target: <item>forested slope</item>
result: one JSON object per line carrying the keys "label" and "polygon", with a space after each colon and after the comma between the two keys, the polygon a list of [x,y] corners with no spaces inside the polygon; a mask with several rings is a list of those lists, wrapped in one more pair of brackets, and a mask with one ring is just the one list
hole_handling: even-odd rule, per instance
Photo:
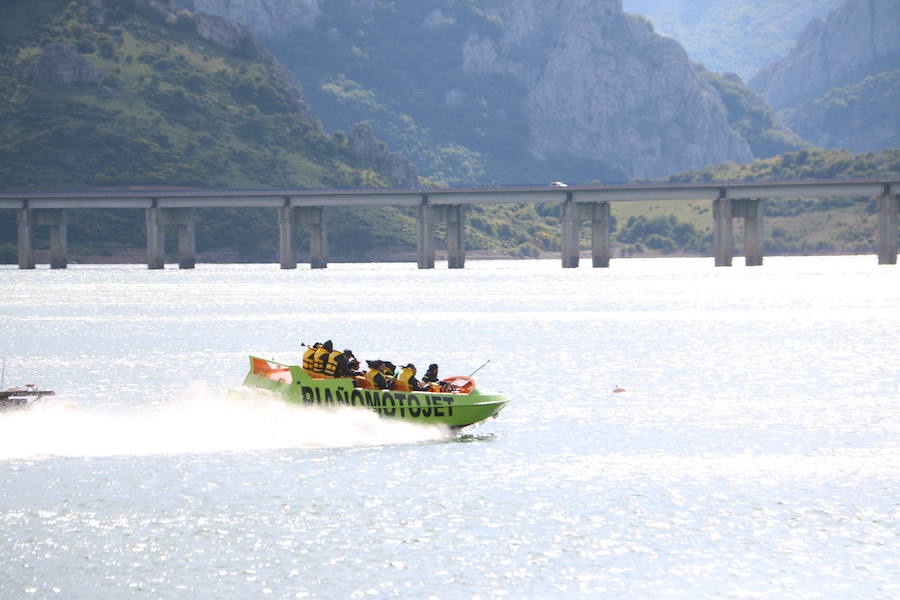
{"label": "forested slope", "polygon": [[[0,27],[0,187],[5,189],[100,188],[132,186],[263,188],[376,187],[418,184],[414,166],[374,141],[368,128],[357,128],[357,140],[343,133],[326,135],[310,110],[295,78],[278,65],[247,29],[208,15],[193,15],[170,2],[143,0],[6,0]],[[238,249],[250,257],[273,255],[274,211],[204,211],[199,225],[199,250]],[[143,216],[140,211],[76,211],[69,226],[71,246],[138,246],[143,243]],[[401,243],[408,238],[412,218],[390,208],[337,220],[333,236],[351,252],[366,251],[365,243]],[[0,243],[15,243],[15,212],[0,210]],[[370,234],[362,240],[341,223],[367,223]]]}

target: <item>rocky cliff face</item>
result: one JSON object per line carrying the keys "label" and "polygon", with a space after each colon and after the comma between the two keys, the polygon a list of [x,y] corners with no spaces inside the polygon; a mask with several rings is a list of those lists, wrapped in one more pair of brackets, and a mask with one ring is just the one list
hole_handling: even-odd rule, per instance
{"label": "rocky cliff face", "polygon": [[[449,48],[422,48],[423,56],[439,50],[445,56],[459,53],[464,73],[511,77],[520,83],[525,95],[507,99],[511,108],[525,113],[528,132],[528,149],[534,157],[564,163],[571,158],[583,162],[595,161],[626,177],[661,177],[674,172],[726,161],[745,162],[753,159],[749,144],[730,126],[720,94],[702,78],[682,47],[672,40],[655,34],[647,22],[624,14],[621,0],[479,0],[470,6],[448,0],[420,0],[427,3],[421,27],[438,29],[447,22],[460,23],[461,11],[468,10],[488,15],[496,28],[472,27],[459,47]],[[313,23],[318,14],[335,10],[331,0],[194,0],[196,9],[240,20],[265,33],[277,32],[286,23]],[[448,84],[441,94],[448,108],[465,109],[466,93]],[[373,10],[371,0],[342,2],[342,10]]]}
{"label": "rocky cliff face", "polygon": [[774,108],[786,108],[814,98],[835,87],[861,80],[864,76],[883,71],[886,66],[895,69],[900,67],[900,3],[896,0],[848,0],[829,14],[826,21],[815,19],[808,26],[789,55],[764,69],[750,81],[750,86],[758,91]]}
{"label": "rocky cliff face", "polygon": [[730,128],[719,93],[701,80],[683,48],[672,40],[656,35],[645,21],[625,16],[620,0],[567,0],[550,5],[541,0],[498,0],[492,4],[503,25],[500,38],[472,34],[463,47],[464,67],[470,71],[513,74],[527,90],[524,102],[531,128],[530,149],[538,157],[554,156],[592,158],[618,168],[631,177],[654,177],[724,161],[746,162],[753,158],[748,143]]}
{"label": "rocky cliff face", "polygon": [[745,80],[755,75],[759,70],[788,53],[807,24],[815,17],[825,18],[829,11],[837,7],[844,0],[721,0],[709,1],[687,0],[622,0],[626,12],[636,14],[649,18],[661,34],[675,39],[683,45],[693,60],[718,73],[735,72]]}
{"label": "rocky cliff face", "polygon": [[387,173],[394,182],[401,187],[414,187],[418,185],[418,172],[412,162],[396,153],[390,152],[385,145],[376,139],[372,128],[368,123],[360,122],[353,126],[348,140],[350,148],[356,156],[374,165],[381,171]]}

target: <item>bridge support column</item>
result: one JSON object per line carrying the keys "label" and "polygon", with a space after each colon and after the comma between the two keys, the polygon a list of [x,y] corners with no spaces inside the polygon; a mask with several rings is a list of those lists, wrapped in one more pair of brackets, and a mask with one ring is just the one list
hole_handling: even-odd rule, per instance
{"label": "bridge support column", "polygon": [[610,202],[597,202],[590,206],[591,215],[592,237],[592,266],[595,268],[608,268],[610,261],[609,234],[610,216]]}
{"label": "bridge support column", "polygon": [[579,213],[579,207],[574,201],[571,193],[567,193],[567,200],[562,204],[561,211],[561,255],[563,268],[577,268],[579,265],[579,240],[578,231],[580,222]]}
{"label": "bridge support column", "polygon": [[155,206],[156,202],[154,199],[154,206],[146,209],[146,231],[147,243],[148,269],[164,269],[165,249],[164,226],[163,217],[161,213],[162,209]]}
{"label": "bridge support column", "polygon": [[177,244],[178,242],[178,261],[180,269],[194,269],[196,261],[196,236],[195,213],[194,208],[180,208],[176,209],[165,209],[164,218],[164,222],[178,226]]}
{"label": "bridge support column", "polygon": [[196,257],[195,213],[193,208],[174,208],[166,209],[157,207],[154,199],[154,205],[146,209],[146,227],[148,262],[148,269],[163,269],[165,265],[165,225],[178,225],[178,255],[179,269],[191,269],[195,267]]}
{"label": "bridge support column", "polygon": [[310,265],[311,269],[322,269],[327,268],[327,234],[325,224],[324,211],[324,207],[320,206],[313,206],[309,207],[301,207],[300,212],[300,222],[307,227],[310,240]]}
{"label": "bridge support column", "polygon": [[67,265],[67,223],[65,211],[62,209],[39,209],[33,211],[33,225],[38,226],[48,226],[50,229],[50,265],[51,269],[64,269]]}
{"label": "bridge support column", "polygon": [[417,208],[417,263],[419,269],[434,269],[435,257],[434,228],[435,215],[434,214],[434,207],[428,204],[428,198],[426,194]]}
{"label": "bridge support column", "polygon": [[886,189],[884,194],[877,198],[878,230],[877,240],[878,248],[878,265],[896,265],[897,261],[898,239],[897,240],[898,211],[900,211],[900,196],[889,194],[890,190]]}
{"label": "bridge support column", "polygon": [[732,200],[732,216],[744,218],[744,250],[746,266],[761,266],[763,262],[763,200],[758,198]]}
{"label": "bridge support column", "polygon": [[35,262],[33,245],[34,241],[34,214],[27,206],[17,210],[17,225],[18,263],[20,269],[35,269]]}
{"label": "bridge support column", "polygon": [[285,206],[279,208],[279,251],[280,265],[281,269],[296,269],[297,265],[297,240],[296,229],[299,218],[298,213],[298,208],[288,206],[286,201]]}
{"label": "bridge support column", "polygon": [[716,267],[725,266],[732,266],[733,250],[732,211],[732,200],[725,197],[720,197],[713,201],[714,237],[714,254]]}
{"label": "bridge support column", "polygon": [[447,213],[447,236],[448,268],[453,269],[459,269],[464,268],[465,262],[465,205],[451,205],[446,207]]}

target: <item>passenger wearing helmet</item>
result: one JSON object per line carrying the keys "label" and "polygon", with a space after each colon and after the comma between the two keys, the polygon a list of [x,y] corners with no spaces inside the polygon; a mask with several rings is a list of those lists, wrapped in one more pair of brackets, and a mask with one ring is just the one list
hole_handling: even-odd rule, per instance
{"label": "passenger wearing helmet", "polygon": [[429,365],[428,369],[422,379],[424,385],[428,386],[429,391],[438,392],[447,392],[451,391],[451,385],[440,380],[438,373],[439,366],[434,363]]}
{"label": "passenger wearing helmet", "polygon": [[365,378],[372,389],[390,389],[390,384],[382,371],[383,367],[383,361],[377,360],[372,361],[367,361],[367,363],[370,368],[365,374]]}
{"label": "passenger wearing helmet", "polygon": [[400,391],[428,391],[431,389],[426,386],[422,386],[415,377],[416,371],[416,367],[411,363],[402,367],[400,372],[394,384],[393,389]]}
{"label": "passenger wearing helmet", "polygon": [[421,380],[425,383],[436,383],[439,381],[438,372],[439,366],[433,362],[429,366],[425,374]]}
{"label": "passenger wearing helmet", "polygon": [[323,373],[326,377],[335,378],[353,377],[357,374],[350,368],[350,359],[355,357],[350,349],[346,349],[342,352],[334,351],[329,354]]}
{"label": "passenger wearing helmet", "polygon": [[314,356],[318,349],[321,348],[321,343],[317,342],[307,348],[303,355],[302,362],[302,367],[307,373],[311,374],[315,372],[315,365]]}
{"label": "passenger wearing helmet", "polygon": [[313,356],[313,372],[320,375],[324,373],[325,366],[329,356],[333,351],[333,344],[331,340],[326,340],[315,353]]}

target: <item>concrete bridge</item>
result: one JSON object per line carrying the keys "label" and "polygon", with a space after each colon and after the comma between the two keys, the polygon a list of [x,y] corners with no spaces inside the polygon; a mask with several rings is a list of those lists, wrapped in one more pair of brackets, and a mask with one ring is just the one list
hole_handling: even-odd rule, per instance
{"label": "concrete bridge", "polygon": [[877,252],[879,264],[896,264],[898,211],[900,204],[900,179],[872,180],[816,180],[777,182],[657,184],[467,188],[433,190],[409,189],[339,190],[148,190],[132,191],[0,192],[0,209],[17,209],[19,268],[34,269],[34,231],[36,226],[50,227],[50,268],[65,268],[67,263],[66,209],[82,208],[143,208],[146,213],[148,267],[156,270],[164,267],[164,227],[178,227],[178,258],[181,269],[195,267],[195,209],[213,207],[267,207],[279,211],[280,264],[283,269],[297,268],[296,245],[298,226],[308,227],[310,235],[310,261],[312,269],[327,267],[327,242],[323,215],[327,206],[405,206],[417,208],[418,268],[434,268],[435,256],[434,225],[447,223],[448,268],[464,268],[465,258],[465,205],[474,204],[531,203],[561,203],[561,244],[563,268],[579,266],[578,232],[583,221],[591,221],[593,267],[609,267],[610,204],[614,202],[653,201],[708,201],[712,203],[715,266],[731,266],[733,256],[733,218],[743,219],[746,265],[763,264],[763,201],[768,198],[875,197],[877,204]]}

